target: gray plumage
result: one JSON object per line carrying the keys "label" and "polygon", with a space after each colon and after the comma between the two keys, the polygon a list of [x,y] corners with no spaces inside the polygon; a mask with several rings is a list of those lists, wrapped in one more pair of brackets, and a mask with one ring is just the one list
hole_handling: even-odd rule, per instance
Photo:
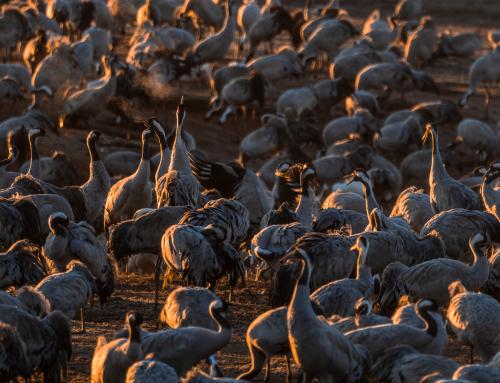
{"label": "gray plumage", "polygon": [[52,231],[47,238],[44,248],[44,254],[46,258],[55,270],[62,272],[66,270],[71,261],[77,260],[83,263],[89,270],[95,278],[99,296],[101,307],[109,300],[114,290],[115,277],[114,260],[107,255],[106,249],[94,234],[92,227],[85,222],[81,222],[78,224],[69,221],[67,217],[62,213],[55,213],[50,217],[49,225]]}
{"label": "gray plumage", "polygon": [[392,210],[390,217],[400,217],[406,220],[415,233],[420,233],[422,229],[430,219],[434,216],[434,212],[432,210],[430,202],[430,197],[421,190],[417,190],[416,186],[412,186],[401,193]]}
{"label": "gray plumage", "polygon": [[475,61],[470,68],[470,83],[468,91],[463,96],[460,105],[463,106],[467,104],[469,98],[476,92],[478,87],[483,84],[485,88],[485,119],[488,119],[488,115],[490,95],[490,88],[500,77],[500,51],[497,46],[493,51],[482,56]]}
{"label": "gray plumage", "polygon": [[453,375],[453,380],[461,380],[473,382],[490,383],[494,383],[500,380],[500,370],[497,366],[489,365],[468,365],[459,367]]}
{"label": "gray plumage", "polygon": [[96,148],[96,142],[100,140],[101,133],[97,131],[91,131],[87,137],[87,145],[89,149],[91,161],[90,162],[90,175],[88,180],[81,188],[86,197],[87,202],[86,206],[87,212],[86,217],[86,221],[97,229],[94,223],[97,219],[102,220],[104,215],[104,208],[108,194],[111,188],[110,177],[104,165],[101,160],[98,152]]}
{"label": "gray plumage", "polygon": [[411,34],[406,45],[405,54],[405,60],[414,67],[418,67],[423,68],[429,61],[432,57],[432,55],[437,45],[437,32],[434,26],[433,20],[429,17],[423,17],[419,28]]}
{"label": "gray plumage", "polygon": [[[170,293],[158,318],[157,324],[167,325],[171,328],[188,327],[200,327],[209,329],[213,331],[218,331],[219,326],[218,322],[214,320],[210,313],[210,305],[213,301],[218,299],[216,295],[208,289],[197,287],[185,287],[178,288]],[[211,366],[211,376],[218,377],[224,376],[218,365],[216,359],[216,355],[213,355],[206,359]]]}
{"label": "gray plumage", "polygon": [[459,367],[458,363],[441,356],[431,355],[424,355],[412,348],[407,346],[400,346],[387,351],[375,364],[371,371],[371,381],[385,381],[393,383],[420,383],[422,378],[434,373],[438,373],[444,377],[451,378],[455,370]]}
{"label": "gray plumage", "polygon": [[67,372],[67,365],[72,353],[71,332],[71,324],[69,319],[65,315],[58,311],[53,312],[42,320],[40,320],[20,309],[10,306],[0,306],[0,321],[14,327],[26,346],[26,351],[31,366],[35,373],[42,373],[45,381],[54,382],[59,382],[62,372],[65,376]]}
{"label": "gray plumage", "polygon": [[22,199],[33,203],[38,209],[40,217],[42,239],[45,239],[50,232],[49,221],[49,217],[54,213],[60,212],[65,214],[70,221],[75,221],[73,212],[69,203],[66,199],[58,195],[46,194],[36,194],[22,197]]}
{"label": "gray plumage", "polygon": [[400,194],[402,185],[402,176],[397,167],[390,161],[380,155],[373,155],[370,162],[370,170],[367,172],[370,178],[374,192],[377,198],[382,199],[388,202]]}
{"label": "gray plumage", "polygon": [[328,320],[329,323],[344,334],[357,329],[388,324],[392,324],[392,322],[389,318],[371,313],[372,307],[371,298],[360,298],[354,307],[355,312],[355,316],[343,318],[341,316],[335,315]]}
{"label": "gray plumage", "polygon": [[488,277],[489,271],[488,261],[485,256],[480,247],[485,240],[484,236],[478,233],[472,236],[470,240],[470,245],[475,257],[475,261],[472,266],[468,266],[462,262],[451,259],[434,259],[414,266],[401,274],[397,279],[393,291],[394,297],[397,301],[402,296],[407,295],[413,300],[417,300],[424,297],[431,297],[435,299],[440,306],[447,306],[450,301],[450,296],[448,290],[449,285],[459,279],[465,287],[473,291],[478,289],[483,286]]}
{"label": "gray plumage", "polygon": [[32,372],[30,361],[27,355],[27,349],[22,339],[15,329],[9,325],[2,323],[0,326],[0,338],[2,341],[0,344],[0,376],[6,381],[17,380],[17,378],[21,377],[26,381],[30,379]]}
{"label": "gray plumage", "polygon": [[228,166],[204,161],[191,155],[190,158],[194,174],[200,184],[208,190],[217,189],[223,198],[234,198],[239,202],[248,210],[249,214],[250,227],[247,233],[246,248],[250,248],[250,242],[254,235],[258,232],[262,218],[270,209],[269,200],[261,182],[255,173],[251,171],[237,167]]}
{"label": "gray plumage", "polygon": [[484,162],[488,163],[491,159],[495,158],[499,150],[497,142],[496,135],[491,127],[485,123],[474,119],[463,119],[457,127],[457,143],[461,143],[471,150],[478,154],[481,161],[484,157]]}
{"label": "gray plumage", "polygon": [[315,232],[327,233],[330,231],[336,231],[345,228],[353,235],[363,232],[368,224],[368,219],[365,214],[359,213],[357,211],[337,209],[335,208],[328,208],[320,211],[317,217],[314,219],[312,227]]}
{"label": "gray plumage", "polygon": [[500,342],[497,335],[500,331],[500,303],[486,294],[480,294],[467,291],[460,282],[454,282],[450,287],[451,303],[447,314],[448,320],[453,331],[457,336],[460,342],[477,350],[483,364],[489,363],[492,359],[500,350]]}
{"label": "gray plumage", "polygon": [[[289,257],[295,256],[302,245],[308,247],[311,261],[314,266],[310,280],[310,287],[313,292],[328,283],[346,278],[353,277],[357,262],[357,256],[354,251],[349,250],[355,244],[354,240],[340,236],[335,236],[318,233],[308,233],[299,239],[294,246],[289,249]],[[270,294],[270,299],[272,307],[277,307],[288,304],[292,296],[292,287],[299,277],[301,269],[301,263],[298,259],[281,265],[271,283]]]}
{"label": "gray plumage", "polygon": [[356,78],[355,89],[357,91],[363,90],[382,91],[386,88],[392,88],[396,86],[401,86],[404,82],[413,81],[414,77],[410,67],[406,62],[400,61],[393,63],[390,62],[374,64],[364,68],[358,74]]}
{"label": "gray plumage", "polygon": [[376,119],[366,110],[362,109],[356,111],[352,117],[344,117],[336,119],[327,124],[323,132],[323,137],[326,147],[337,141],[349,138],[350,134],[359,134],[366,141],[376,133],[379,132]]}
{"label": "gray plumage", "polygon": [[303,72],[297,52],[287,47],[281,49],[277,54],[268,56],[252,61],[247,64],[249,71],[256,70],[260,70],[267,82],[272,82],[288,78],[298,78],[303,76]]}
{"label": "gray plumage", "polygon": [[[48,56],[42,60],[36,69],[33,75],[33,82],[36,88],[40,88],[43,86],[48,87],[53,95],[70,79],[75,82],[78,77],[79,66],[75,51],[70,46],[62,45],[57,48]],[[35,94],[34,107],[35,108],[39,107],[45,97],[45,93],[39,92]]]}
{"label": "gray plumage", "polygon": [[179,223],[185,213],[191,210],[189,207],[182,206],[178,207],[174,206],[169,206],[153,210],[135,219],[124,221],[114,226],[110,234],[108,243],[109,249],[109,253],[118,261],[127,256],[145,252],[159,254],[161,250],[161,239],[165,232],[168,228]]}
{"label": "gray plumage", "polygon": [[3,254],[0,254],[0,290],[6,290],[11,287],[19,288],[25,285],[34,285],[41,281],[44,277],[46,272],[43,265],[38,258],[36,254],[36,246],[32,244],[27,240],[22,240],[17,242]]}
{"label": "gray plumage", "polygon": [[352,87],[346,79],[342,77],[336,78],[333,80],[323,80],[318,82],[313,86],[308,86],[301,88],[288,90],[280,95],[278,99],[276,109],[278,113],[285,114],[289,108],[298,115],[306,108],[313,110],[319,107],[330,107],[338,103],[352,91]]}
{"label": "gray plumage", "polygon": [[432,137],[433,154],[432,161],[432,168],[429,176],[431,207],[435,214],[457,208],[461,208],[471,210],[477,210],[479,206],[478,202],[478,198],[475,192],[461,183],[455,180],[448,175],[443,165],[439,149],[438,133],[436,124],[429,123],[426,127],[426,132],[424,136],[424,143],[429,133]]}
{"label": "gray plumage", "polygon": [[[442,355],[444,349],[449,343],[448,335],[443,317],[438,313],[431,312],[430,315],[433,317],[437,324],[437,334],[434,340],[429,344],[416,350],[423,354]],[[426,327],[426,323],[416,314],[415,308],[415,304],[408,304],[398,308],[391,317],[394,324],[404,324],[412,326],[416,328],[423,329]]]}
{"label": "gray plumage", "polygon": [[415,308],[418,314],[426,323],[426,329],[418,329],[412,326],[403,324],[395,324],[381,325],[373,327],[368,327],[352,331],[346,334],[346,337],[356,344],[366,347],[370,353],[375,363],[388,349],[401,345],[405,345],[417,348],[423,347],[431,343],[435,338],[437,334],[437,323],[429,312],[435,312],[438,308],[436,301],[424,299],[419,301]]}
{"label": "gray plumage", "polygon": [[[268,360],[275,355],[285,355],[289,366],[289,358],[291,354],[290,346],[288,337],[287,318],[287,307],[281,307],[277,309],[270,310],[261,315],[252,322],[247,330],[246,339],[252,360],[252,366],[250,371],[240,376],[239,379],[250,380],[257,376],[263,366],[266,359]],[[291,378],[290,369],[287,381]],[[270,376],[270,372],[267,372],[266,376]]]}
{"label": "gray plumage", "polygon": [[31,202],[22,198],[11,197],[10,199],[0,198],[0,224],[0,241],[6,249],[19,240],[26,239],[38,246],[42,244],[40,220],[40,215],[36,206]]}
{"label": "gray plumage", "polygon": [[[77,173],[76,169],[71,161],[65,153],[55,152],[52,157],[43,157],[39,159],[39,161],[41,168],[41,180],[59,187],[63,187],[73,185],[77,177]],[[28,161],[21,166],[20,173],[28,173],[30,162]]]}
{"label": "gray plumage", "polygon": [[57,310],[63,312],[70,320],[74,316],[76,311],[80,310],[89,302],[93,302],[94,294],[98,293],[97,287],[95,283],[94,278],[88,269],[81,263],[77,261],[72,261],[68,266],[68,271],[63,273],[53,274],[47,277],[38,284],[36,289],[50,304],[51,311]]}
{"label": "gray plumage", "polygon": [[295,211],[288,209],[289,205],[288,202],[283,202],[280,207],[276,210],[272,210],[265,214],[261,221],[260,226],[261,231],[266,228],[273,225],[283,225],[290,224],[296,222],[300,223],[300,218]]}
{"label": "gray plumage", "polygon": [[311,231],[310,227],[303,226],[297,222],[292,224],[282,225],[275,225],[267,227],[254,236],[251,245],[251,252],[253,256],[265,261],[272,262],[276,268],[276,262],[279,261],[296,242],[300,238]]}
{"label": "gray plumage", "polygon": [[395,8],[395,13],[399,20],[416,20],[420,18],[422,14],[422,0],[400,0],[397,4]]}
{"label": "gray plumage", "polygon": [[75,125],[82,118],[89,127],[88,120],[97,115],[104,110],[107,104],[115,94],[117,81],[117,70],[113,64],[113,61],[118,60],[114,57],[109,58],[103,57],[103,62],[105,70],[105,75],[101,82],[92,87],[88,87],[76,92],[65,99],[64,114],[61,118],[65,121],[66,119],[70,121],[70,124]]}
{"label": "gray plumage", "polygon": [[354,316],[355,312],[355,305],[358,300],[362,298],[370,298],[373,292],[373,281],[370,269],[366,262],[366,258],[369,247],[369,242],[365,237],[360,236],[352,248],[357,250],[359,254],[357,268],[357,275],[356,279],[344,279],[332,282],[324,286],[313,292],[310,299],[317,301],[320,305],[324,309],[326,316],[337,315],[343,317]]}
{"label": "gray plumage", "polygon": [[[220,315],[228,309],[227,303],[217,300],[210,303],[210,312],[212,317],[218,324],[218,331],[214,331],[206,328],[198,327],[183,327],[165,330],[150,334],[143,330],[142,339],[142,351],[146,353],[156,352],[159,356],[159,360],[174,368],[179,377],[184,377],[188,371],[202,360],[205,359],[219,351],[229,343],[233,332],[230,323]],[[125,336],[126,332],[118,335]],[[171,345],[166,349],[165,344]]]}
{"label": "gray plumage", "polygon": [[328,56],[329,60],[332,61],[338,53],[339,46],[350,38],[360,34],[351,23],[348,19],[332,19],[321,23],[310,37],[300,53],[303,65],[305,64],[306,60],[321,52],[325,52]]}
{"label": "gray plumage", "polygon": [[331,193],[325,200],[322,206],[323,209],[333,208],[354,211],[366,215],[366,203],[365,199],[361,196],[357,194],[348,192],[344,192],[340,190],[338,190]]}
{"label": "gray plumage", "polygon": [[174,369],[166,364],[161,362],[157,354],[153,353],[147,355],[145,359],[135,363],[128,368],[125,383],[157,383],[161,382],[166,383],[178,383],[178,377]]}
{"label": "gray plumage", "polygon": [[51,309],[50,303],[45,298],[45,297],[33,288],[28,286],[24,286],[17,291],[17,296],[15,297],[5,292],[0,291],[0,305],[13,306],[17,307],[36,317],[42,319],[47,316]]}
{"label": "gray plumage", "polygon": [[419,121],[415,117],[411,116],[408,119],[402,122],[390,125],[387,125],[380,130],[380,135],[375,142],[375,147],[386,153],[400,152],[403,150],[407,150],[407,147],[413,143],[419,145],[421,142],[422,132]]}
{"label": "gray plumage", "polygon": [[[429,179],[429,174],[432,168],[432,149],[422,149],[414,152],[403,159],[400,166],[401,173],[405,187],[412,186],[416,186],[419,188],[425,188],[426,191],[430,190]],[[457,170],[461,172],[462,167],[461,163],[450,150],[440,150],[441,159],[449,172],[454,171],[457,175]]]}
{"label": "gray plumage", "polygon": [[349,116],[355,114],[356,110],[361,109],[365,109],[369,111],[373,115],[378,115],[381,110],[377,99],[372,93],[365,91],[361,90],[353,93],[350,96],[346,97],[345,104],[346,102],[346,109]]}
{"label": "gray plumage", "polygon": [[458,209],[452,210],[443,212],[435,216],[428,221],[422,229],[420,233],[420,237],[429,236],[435,236],[442,240],[446,249],[446,255],[454,259],[458,259],[470,250],[469,240],[474,233],[480,233],[489,241],[495,243],[500,241],[500,225],[496,217],[492,214],[472,210]]}
{"label": "gray plumage", "polygon": [[496,251],[489,259],[489,275],[487,280],[483,286],[478,290],[481,292],[490,296],[494,298],[498,301],[500,301],[500,252]]}
{"label": "gray plumage", "polygon": [[195,45],[191,51],[186,54],[186,60],[192,65],[199,65],[208,62],[213,62],[222,59],[227,54],[234,39],[237,21],[232,9],[233,1],[228,1],[225,6],[226,14],[225,23],[221,30],[217,34],[213,35],[202,41],[200,41]]}
{"label": "gray plumage", "polygon": [[213,201],[210,201],[201,209],[190,211],[185,213],[179,224],[189,224],[195,226],[201,226],[216,225],[224,227],[227,231],[227,235],[225,243],[238,247],[246,238],[249,225],[249,215],[248,211],[240,202],[221,198]]}
{"label": "gray plumage", "polygon": [[31,93],[44,93],[49,96],[53,95],[51,89],[45,86],[35,87],[32,83],[32,77],[27,67],[22,65],[6,64],[0,64],[0,78],[3,78],[7,77],[13,79],[27,91]]}
{"label": "gray plumage", "polygon": [[463,118],[460,111],[460,105],[454,100],[445,98],[437,102],[430,102],[418,104],[411,109],[420,119],[422,125],[431,122],[439,125],[451,122],[456,123],[460,122]]}
{"label": "gray plumage", "polygon": [[153,133],[150,129],[144,129],[142,136],[143,151],[141,161],[137,170],[133,175],[119,181],[112,186],[108,194],[104,210],[104,223],[105,231],[109,230],[110,226],[125,220],[131,219],[137,210],[151,206],[152,200],[152,195],[149,187],[150,165],[149,146],[148,141]]}

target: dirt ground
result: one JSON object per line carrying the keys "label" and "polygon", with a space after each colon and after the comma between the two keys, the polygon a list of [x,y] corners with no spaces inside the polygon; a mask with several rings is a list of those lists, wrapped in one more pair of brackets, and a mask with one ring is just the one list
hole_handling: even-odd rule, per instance
{"label": "dirt ground", "polygon": [[[143,312],[145,320],[144,328],[153,332],[159,312],[154,311],[154,294],[152,276],[127,275],[120,272],[115,292],[108,306],[101,312],[98,307],[84,309],[87,331],[84,335],[79,333],[79,317],[73,320],[73,355],[69,365],[67,381],[85,382],[89,380],[91,359],[98,336],[104,335],[109,341],[114,332],[124,326],[125,313],[133,309]],[[167,127],[175,126],[175,108],[183,94],[187,108],[185,129],[195,136],[197,148],[204,150],[212,161],[226,162],[237,157],[239,141],[244,135],[260,126],[258,118],[236,121],[231,117],[223,128],[218,125],[215,118],[208,123],[203,119],[210,98],[207,84],[200,84],[195,80],[174,83],[171,90],[157,105],[136,105],[133,118],[145,118],[155,114]],[[221,367],[228,377],[235,377],[249,368],[250,359],[245,340],[246,329],[257,316],[270,309],[268,303],[268,283],[248,280],[245,288],[238,287],[233,297],[232,308],[233,313],[227,316],[235,330],[230,345],[221,351],[218,359]],[[500,4],[497,0],[474,1],[470,0],[435,0],[424,2],[424,13],[433,17],[439,31],[448,29],[454,32],[470,31],[478,33],[483,39],[483,47],[477,57],[492,50],[486,36],[489,31],[498,27]],[[64,152],[70,157],[79,174],[77,184],[83,184],[88,177],[89,155],[84,141],[88,133],[81,125],[80,129],[63,129],[51,140],[40,140],[39,144],[41,155],[50,156],[56,151]],[[458,77],[459,59],[450,59],[437,62],[426,70],[433,76],[441,90],[441,97],[459,100],[468,87],[468,69],[475,58],[463,59],[462,81]],[[143,128],[139,125],[134,125],[131,132],[131,139],[127,141],[127,127],[115,125],[113,115],[101,114],[90,119],[90,128],[100,130],[111,142],[111,146],[98,146],[103,156],[118,150],[140,151],[140,135]],[[272,94],[274,102],[266,104],[262,114],[275,112],[275,102],[278,95],[285,90],[328,78],[328,67],[314,72],[309,71],[304,79],[296,80],[285,80],[273,85]],[[374,8],[375,1],[367,0],[351,0],[342,3],[351,16],[356,26],[361,29],[364,20]],[[450,341],[443,354],[461,364],[469,363],[469,349],[462,345],[450,333]],[[468,108],[462,110],[463,118],[482,118],[484,107],[484,95],[482,88],[469,102]],[[48,113],[56,125],[63,106],[63,91],[44,103],[42,111]],[[272,380],[284,383],[286,375],[284,359],[275,357],[272,362]],[[318,110],[318,117],[322,126],[332,119],[344,115],[343,106],[338,104],[332,111]],[[490,107],[490,124],[494,128],[500,116],[500,98],[494,89]],[[0,120],[22,113],[29,104],[28,100],[14,105],[12,114],[7,105],[0,110]],[[421,93],[415,93],[407,96],[409,107],[421,102],[435,101],[437,96]],[[443,145],[453,140],[456,132],[456,126],[440,126],[440,138]],[[383,16],[390,15],[398,0],[383,0],[375,2]],[[401,101],[394,97],[385,104],[381,105],[383,112],[382,118],[401,107]],[[303,4],[298,1],[283,0],[284,5],[290,10]],[[118,52],[123,59],[126,54],[126,41],[122,39]],[[174,285],[162,293],[162,303],[170,290],[179,285],[180,281],[174,281]],[[473,167],[472,158],[461,156],[467,162],[466,171]],[[157,152],[160,146],[151,140],[152,151]],[[254,381],[264,380],[263,371]],[[276,46],[284,41],[282,36],[278,39]],[[19,62],[21,57],[18,53],[14,58]],[[294,364],[294,376],[297,377],[297,368]],[[226,63],[234,59],[228,56]],[[217,294],[224,293],[218,288]],[[206,371],[207,366],[199,365]]]}

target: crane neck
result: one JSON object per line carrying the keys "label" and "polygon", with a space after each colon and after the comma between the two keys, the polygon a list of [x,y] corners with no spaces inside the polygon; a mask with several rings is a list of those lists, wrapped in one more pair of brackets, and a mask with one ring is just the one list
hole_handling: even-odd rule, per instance
{"label": "crane neck", "polygon": [[438,326],[436,321],[429,312],[430,307],[425,307],[419,310],[418,309],[417,315],[426,323],[426,327],[424,331],[429,335],[434,338],[436,337],[438,330]]}
{"label": "crane neck", "polygon": [[375,209],[380,207],[379,206],[377,202],[372,189],[371,184],[364,182],[362,182],[363,187],[365,195],[367,213],[367,217],[370,217],[371,212]]}
{"label": "crane neck", "polygon": [[164,131],[158,131],[157,133],[160,146],[160,162],[156,174],[156,182],[165,174],[168,172],[170,163],[171,153],[170,149],[169,149],[165,133]]}
{"label": "crane neck", "polygon": [[183,171],[191,173],[191,169],[188,152],[184,141],[182,137],[182,126],[184,121],[177,124],[175,140],[174,145],[172,151],[171,159],[169,168],[169,172],[174,170],[179,171]]}
{"label": "crane neck", "polygon": [[132,324],[130,319],[130,317],[128,321],[129,333],[129,337],[128,339],[129,343],[136,343],[140,344],[141,343],[141,339],[140,326],[136,326],[135,324]]}
{"label": "crane neck", "polygon": [[28,172],[28,175],[34,176],[33,177],[41,180],[42,176],[42,174],[40,160],[37,148],[37,137],[30,137],[29,141],[30,143],[31,160],[30,164],[30,168]]}
{"label": "crane neck", "polygon": [[89,138],[87,141],[87,143],[90,155],[91,161],[91,163],[95,161],[101,161],[101,159],[97,150],[95,140]]}
{"label": "crane neck", "polygon": [[296,209],[296,213],[299,215],[301,225],[304,226],[311,227],[313,219],[312,215],[312,211],[313,203],[309,196],[310,186],[306,185],[303,189],[300,198],[299,203]]}
{"label": "crane neck", "polygon": [[219,332],[221,332],[224,330],[232,330],[232,327],[228,320],[224,317],[218,309],[215,309],[212,305],[210,312],[211,315],[214,320],[218,323],[219,327]]}
{"label": "crane neck", "polygon": [[433,179],[437,176],[445,177],[449,177],[444,167],[440,153],[438,136],[431,131],[432,145],[432,168],[430,178],[431,183],[433,183]]}
{"label": "crane neck", "polygon": [[9,157],[5,159],[0,161],[0,172],[5,172],[5,168],[14,162],[15,162],[16,158],[12,157],[14,156],[9,155]]}

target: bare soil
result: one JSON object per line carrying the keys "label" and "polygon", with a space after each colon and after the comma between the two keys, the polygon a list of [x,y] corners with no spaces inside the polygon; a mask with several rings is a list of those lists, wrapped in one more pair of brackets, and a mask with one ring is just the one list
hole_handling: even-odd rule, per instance
{"label": "bare soil", "polygon": [[[82,382],[89,381],[91,360],[98,336],[104,335],[109,341],[114,332],[123,327],[126,312],[133,309],[143,312],[145,320],[144,328],[153,332],[158,314],[154,309],[153,276],[126,275],[120,272],[115,292],[108,306],[101,311],[98,307],[84,309],[87,330],[85,334],[77,333],[80,329],[79,314],[73,321],[73,356],[69,364],[67,381]],[[141,103],[134,108],[133,118],[146,118],[155,114],[167,127],[175,126],[175,110],[181,95],[185,96],[187,111],[186,130],[193,134],[198,148],[206,151],[212,161],[226,162],[237,157],[240,138],[260,126],[259,118],[248,118],[244,121],[231,119],[221,128],[214,119],[208,123],[204,119],[210,97],[207,83],[201,85],[195,80],[175,83],[163,100],[154,105]],[[470,1],[424,0],[424,11],[433,17],[439,31],[447,29],[453,32],[476,31],[483,39],[483,48],[476,57],[463,60],[462,81],[458,75],[459,59],[450,59],[437,62],[427,69],[433,76],[441,90],[441,97],[459,100],[468,87],[468,69],[475,59],[492,50],[486,36],[489,31],[498,27],[500,4],[497,0]],[[249,368],[250,358],[245,339],[246,329],[257,316],[270,309],[268,303],[268,283],[248,280],[245,288],[238,287],[233,297],[232,312],[228,317],[235,330],[230,345],[221,351],[218,359],[222,369],[228,377],[235,377]],[[58,135],[52,140],[41,140],[39,145],[42,156],[50,156],[58,150],[69,155],[79,174],[78,184],[84,183],[88,177],[89,156],[85,141],[88,132],[82,124],[78,129],[60,129]],[[111,146],[99,146],[103,156],[118,150],[140,151],[141,125],[133,125],[131,132],[131,139],[127,140],[127,126],[115,126],[113,115],[103,113],[96,116],[89,116],[90,128],[102,131],[111,142]],[[302,80],[284,80],[274,85],[272,92],[274,103],[267,103],[262,113],[271,113],[275,111],[275,99],[286,89],[299,87],[328,77],[328,67],[321,70],[309,71]],[[364,20],[374,8],[375,2],[368,0],[352,0],[342,2],[358,28],[362,27]],[[450,332],[450,342],[443,354],[461,364],[469,364],[470,352]],[[484,110],[484,94],[481,89],[469,102],[469,107],[461,111],[464,118],[481,118]],[[45,101],[42,110],[50,115],[57,127],[63,104],[63,90],[53,98]],[[284,382],[286,377],[286,366],[282,358],[274,358],[272,362],[272,381]],[[31,100],[14,104],[12,111],[6,105],[0,109],[0,120],[23,113]],[[490,107],[490,124],[494,128],[500,116],[500,98],[494,89]],[[323,125],[332,119],[344,115],[343,105],[337,105],[332,111],[318,110],[318,118]],[[436,101],[436,96],[422,93],[415,93],[408,96],[408,107],[424,102]],[[440,137],[443,144],[453,140],[456,133],[456,125],[440,126]],[[382,106],[383,117],[403,107],[400,100],[395,96]],[[379,0],[376,4],[384,17],[394,10],[397,0]],[[283,0],[284,5],[290,10],[303,5],[299,1]],[[459,158],[466,162],[466,171],[474,168],[473,159],[465,154]],[[118,52],[123,59],[126,54],[126,40],[122,39]],[[180,281],[174,281],[174,285],[162,293],[162,302],[170,290],[179,285]],[[283,35],[276,40],[275,47],[285,42]],[[160,147],[151,141],[152,149],[157,152]],[[254,380],[261,381],[265,378],[263,372]],[[228,56],[224,63],[217,64],[224,65],[234,58]],[[21,62],[21,54],[16,54],[15,61]],[[296,378],[298,369],[294,363],[294,373]],[[224,294],[219,287],[216,293]],[[207,370],[207,366],[200,365],[201,369]]]}

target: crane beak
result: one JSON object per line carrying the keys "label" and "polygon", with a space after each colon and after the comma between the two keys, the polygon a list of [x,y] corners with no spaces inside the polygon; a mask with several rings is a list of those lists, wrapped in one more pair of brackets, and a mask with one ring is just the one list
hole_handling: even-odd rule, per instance
{"label": "crane beak", "polygon": [[426,129],[426,131],[423,137],[422,142],[424,145],[426,142],[427,138],[429,134],[429,129]]}
{"label": "crane beak", "polygon": [[356,245],[355,245],[351,247],[350,250],[351,251],[357,251],[358,249]]}

